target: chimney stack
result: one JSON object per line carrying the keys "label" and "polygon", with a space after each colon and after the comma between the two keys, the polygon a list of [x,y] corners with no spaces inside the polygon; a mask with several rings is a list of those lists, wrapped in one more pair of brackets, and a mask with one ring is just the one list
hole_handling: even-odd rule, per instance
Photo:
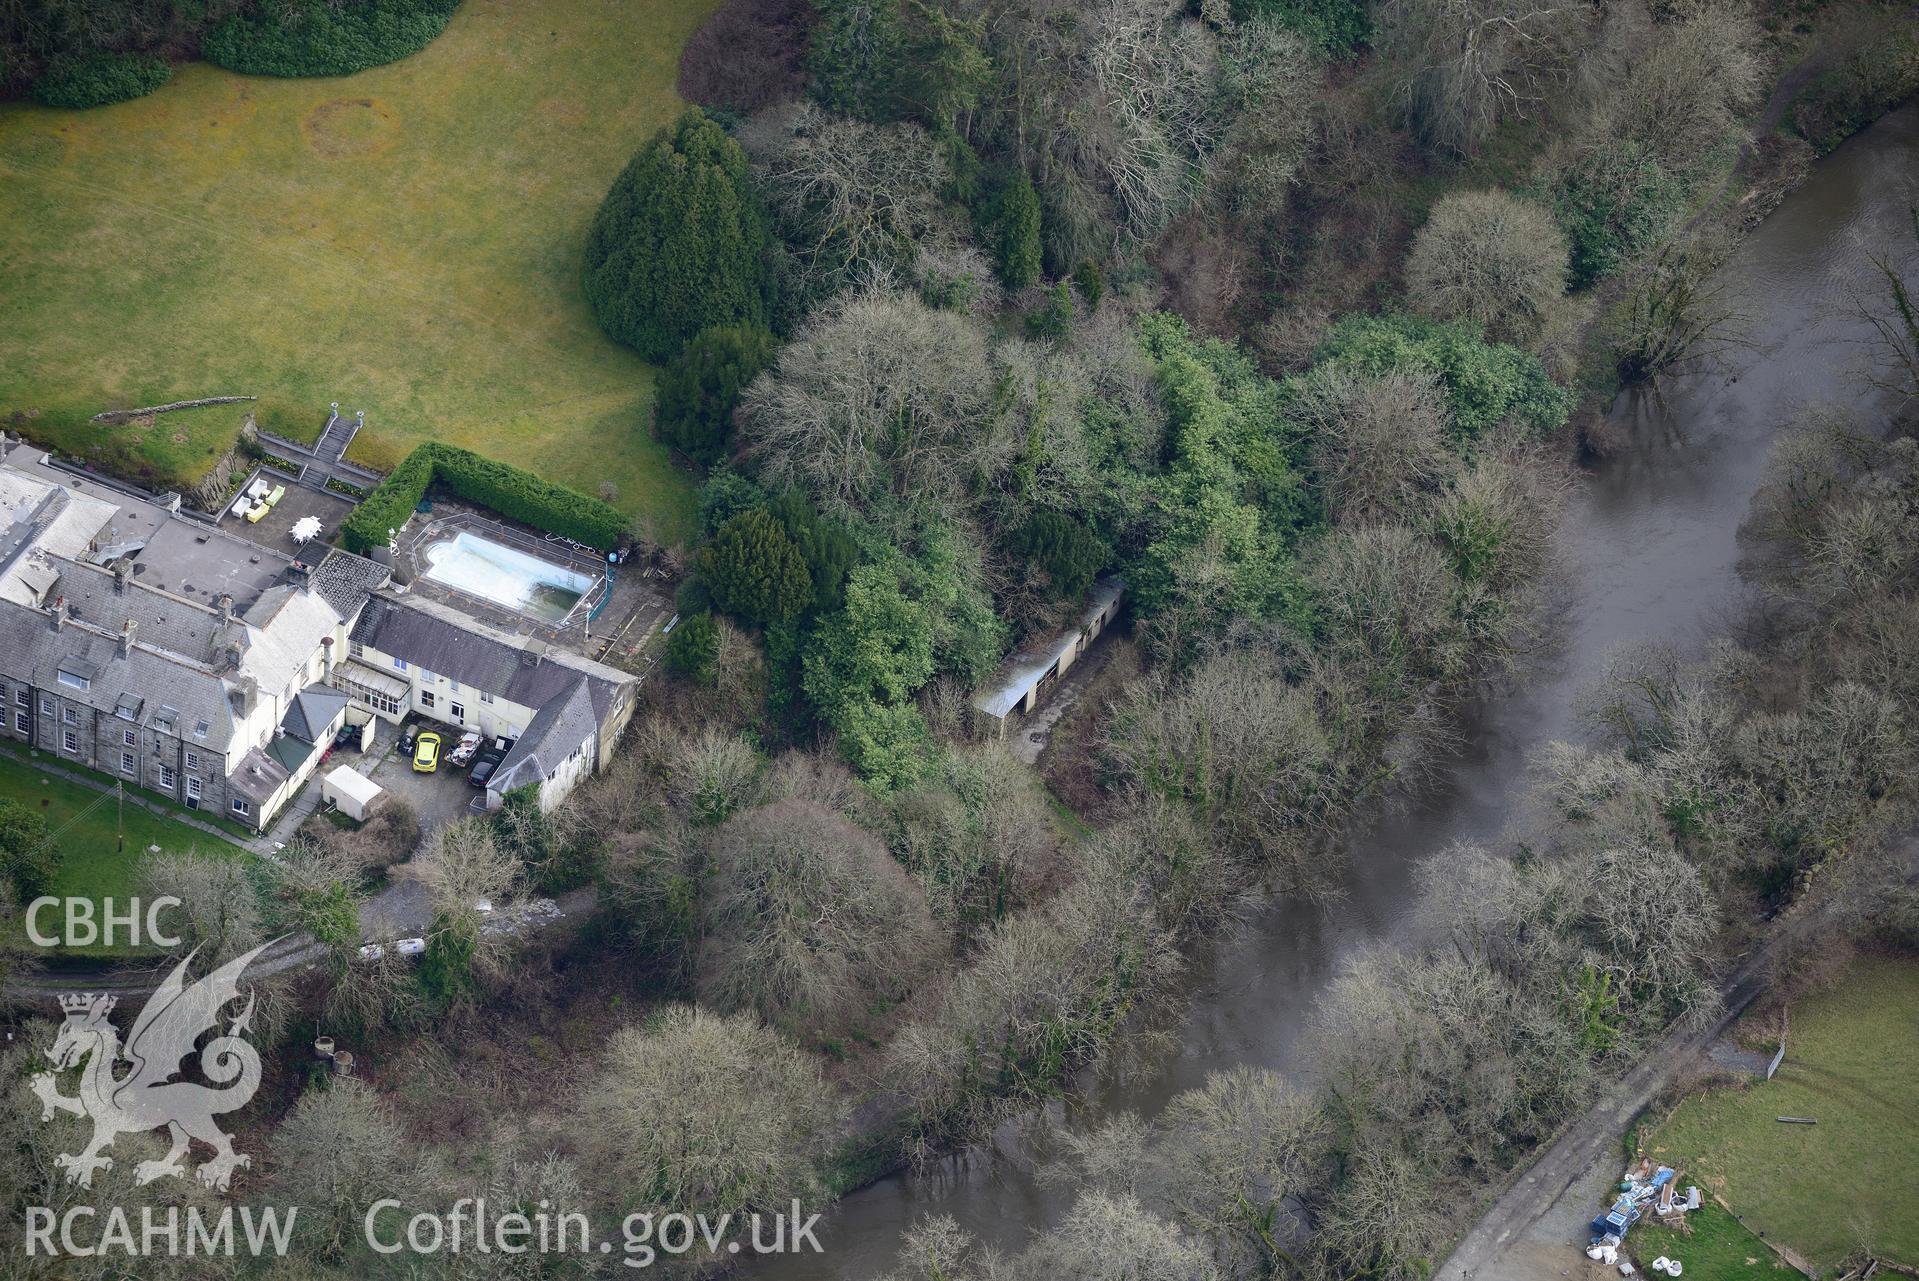
{"label": "chimney stack", "polygon": [[114,590],[116,594],[125,594],[126,588],[131,575],[131,565],[127,559],[123,558],[115,562],[113,567],[114,581]]}
{"label": "chimney stack", "polygon": [[68,608],[64,596],[58,596],[49,612],[51,630],[58,632],[62,630],[68,617]]}
{"label": "chimney stack", "polygon": [[222,593],[217,600],[220,622],[230,624],[233,620],[233,597],[229,594]]}
{"label": "chimney stack", "polygon": [[323,661],[323,682],[330,682],[333,675],[335,638],[330,635],[322,638],[321,642]]}
{"label": "chimney stack", "polygon": [[137,627],[136,620],[129,618],[124,624],[119,646],[120,656],[124,658],[129,657],[133,649]]}

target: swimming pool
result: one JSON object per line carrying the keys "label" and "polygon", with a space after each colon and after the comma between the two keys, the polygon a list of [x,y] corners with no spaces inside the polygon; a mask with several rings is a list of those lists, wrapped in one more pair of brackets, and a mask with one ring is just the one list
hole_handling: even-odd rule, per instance
{"label": "swimming pool", "polygon": [[568,569],[467,530],[423,548],[424,578],[548,622],[560,622],[597,580],[597,576]]}

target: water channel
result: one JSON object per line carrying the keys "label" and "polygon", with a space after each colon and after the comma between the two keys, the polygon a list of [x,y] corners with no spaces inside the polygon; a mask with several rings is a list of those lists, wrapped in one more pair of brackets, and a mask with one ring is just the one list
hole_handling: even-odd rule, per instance
{"label": "water channel", "polygon": [[[1419,859],[1457,840],[1497,836],[1524,788],[1527,758],[1547,741],[1577,737],[1576,699],[1612,649],[1639,639],[1663,639],[1693,649],[1722,630],[1740,595],[1739,529],[1764,474],[1770,446],[1797,406],[1820,402],[1868,408],[1856,372],[1868,356],[1866,326],[1846,309],[1851,290],[1870,291],[1876,279],[1869,254],[1912,244],[1907,206],[1919,198],[1919,106],[1908,105],[1845,144],[1743,242],[1720,276],[1727,301],[1745,316],[1747,345],[1652,395],[1624,393],[1610,409],[1611,424],[1627,447],[1583,470],[1561,533],[1570,582],[1554,652],[1514,688],[1487,699],[1467,721],[1456,755],[1431,787],[1350,839],[1344,898],[1327,910],[1277,900],[1245,928],[1195,957],[1188,978],[1185,1021],[1171,1050],[1125,1080],[1093,1082],[1088,1101],[1097,1107],[1154,1113],[1212,1071],[1247,1062],[1295,1072],[1315,1001],[1354,950],[1392,936],[1410,899],[1413,870]],[[844,1199],[823,1222],[824,1255],[763,1260],[748,1275],[782,1281],[870,1278],[894,1265],[902,1231],[924,1216],[945,1213],[984,1240],[1015,1248],[1066,1211],[1069,1197],[1032,1178],[1014,1126],[996,1144],[953,1157],[926,1173],[889,1177]]]}

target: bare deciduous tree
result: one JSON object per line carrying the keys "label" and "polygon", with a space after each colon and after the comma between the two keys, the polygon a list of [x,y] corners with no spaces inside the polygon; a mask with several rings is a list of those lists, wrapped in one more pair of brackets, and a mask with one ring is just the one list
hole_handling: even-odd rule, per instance
{"label": "bare deciduous tree", "polygon": [[1603,132],[1642,144],[1672,170],[1685,171],[1736,133],[1740,118],[1759,93],[1766,75],[1760,32],[1747,6],[1735,0],[1688,0],[1672,7],[1665,20],[1646,23],[1644,8],[1619,5],[1613,20],[1641,24],[1618,52],[1613,85],[1601,108]]}
{"label": "bare deciduous tree", "polygon": [[672,1006],[642,1025],[615,1032],[578,1112],[580,1141],[606,1186],[618,1189],[625,1207],[725,1213],[773,1207],[813,1189],[829,1112],[817,1067],[795,1043],[746,1014],[722,1016],[687,1006]]}
{"label": "bare deciduous tree", "polygon": [[921,892],[877,839],[817,804],[801,800],[783,800],[735,815],[716,832],[712,845],[712,879],[704,910],[707,935],[697,979],[702,999],[724,1008],[753,1008],[773,1018],[803,1016],[821,1026],[835,1026],[880,995],[903,992],[931,954],[937,938]]}
{"label": "bare deciduous tree", "polygon": [[1544,3],[1539,0],[1390,0],[1376,12],[1381,46],[1398,71],[1402,97],[1421,134],[1434,145],[1460,153],[1471,152],[1508,115],[1525,115],[1536,109],[1555,85],[1564,84],[1590,12],[1586,5]]}
{"label": "bare deciduous tree", "polygon": [[750,451],[760,459],[766,479],[774,484],[801,484],[830,505],[858,507],[887,494],[952,503],[970,479],[997,472],[1012,445],[998,429],[992,408],[993,374],[982,332],[954,313],[933,311],[916,301],[869,291],[840,299],[815,318],[748,389],[736,414]]}
{"label": "bare deciduous tree", "polygon": [[241,859],[163,852],[145,859],[139,868],[144,892],[151,898],[170,895],[180,900],[176,919],[182,927],[175,930],[186,949],[200,949],[200,961],[216,966],[263,942],[266,937],[257,889]]}
{"label": "bare deciduous tree", "polygon": [[306,1091],[274,1133],[272,1143],[276,1185],[280,1193],[303,1209],[297,1223],[309,1249],[322,1258],[338,1258],[362,1240],[362,1220],[375,1200],[417,1189],[420,1182],[416,1151],[387,1103],[369,1086],[352,1078],[339,1078],[324,1089]]}
{"label": "bare deciduous tree", "polygon": [[917,125],[906,123],[880,125],[834,115],[805,102],[753,122],[742,134],[742,142],[763,166],[769,198],[782,233],[800,256],[807,290],[822,295],[843,282],[871,280],[876,274],[898,271],[912,263],[919,244],[933,235],[943,219],[940,192],[949,179],[948,166],[930,136]]}
{"label": "bare deciduous tree", "polygon": [[1565,293],[1569,251],[1564,237],[1545,206],[1494,189],[1450,193],[1439,201],[1415,241],[1406,268],[1409,293],[1416,308],[1442,319],[1467,321],[1484,329],[1491,338],[1530,347],[1540,337],[1549,314]]}
{"label": "bare deciduous tree", "polygon": [[1421,496],[1435,489],[1457,465],[1444,440],[1451,416],[1436,376],[1421,370],[1397,369],[1371,379],[1336,361],[1321,365],[1297,383],[1297,408],[1313,431],[1313,461],[1325,487],[1327,504],[1335,524],[1360,523],[1410,515]]}
{"label": "bare deciduous tree", "polygon": [[1062,1222],[1045,1232],[1021,1262],[1021,1273],[1035,1279],[1058,1278],[1070,1281],[1222,1281],[1222,1274],[1203,1245],[1143,1206],[1133,1195],[1091,1192],[1081,1196]]}
{"label": "bare deciduous tree", "polygon": [[1164,1137],[1154,1152],[1176,1221],[1210,1243],[1228,1276],[1264,1273],[1281,1260],[1292,1262],[1290,1247],[1299,1225],[1286,1220],[1283,1207],[1291,1198],[1309,1196],[1325,1185],[1332,1148],[1332,1127],[1319,1099],[1269,1070],[1244,1065],[1210,1074],[1203,1086],[1174,1097],[1161,1121]]}
{"label": "bare deciduous tree", "polygon": [[1151,897],[1125,862],[1096,847],[1086,851],[1086,866],[1044,906],[1011,918],[989,934],[966,969],[952,980],[935,1010],[902,1028],[887,1050],[888,1080],[912,1102],[921,1155],[949,1140],[983,1134],[996,1121],[1051,1093],[1066,1072],[1103,1054],[1113,1031],[1126,1014],[1161,993],[1180,965],[1174,938],[1156,919]]}

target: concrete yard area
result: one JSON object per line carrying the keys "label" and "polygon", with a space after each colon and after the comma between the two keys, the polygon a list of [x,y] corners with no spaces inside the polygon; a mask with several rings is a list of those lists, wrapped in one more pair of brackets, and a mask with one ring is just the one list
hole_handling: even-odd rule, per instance
{"label": "concrete yard area", "polygon": [[[356,761],[348,753],[342,759],[398,799],[404,800],[415,812],[425,836],[456,819],[478,812],[471,807],[476,799],[484,800],[485,791],[466,785],[467,767],[442,763],[432,774],[413,771],[411,757],[398,751],[398,729],[382,722],[374,745]],[[459,732],[440,727],[443,755],[459,741]],[[413,723],[415,729],[434,728],[417,721]]]}

